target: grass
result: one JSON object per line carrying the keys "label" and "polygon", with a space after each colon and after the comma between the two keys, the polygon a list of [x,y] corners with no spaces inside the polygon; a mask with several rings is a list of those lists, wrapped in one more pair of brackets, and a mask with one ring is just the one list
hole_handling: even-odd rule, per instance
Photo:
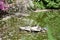
{"label": "grass", "polygon": [[29,15],[29,18],[35,20],[36,23],[43,27],[47,27],[48,24],[48,33],[47,31],[48,36],[48,40],[60,40],[60,34],[59,36],[60,31],[59,33],[60,29],[60,24],[59,26],[60,22],[59,19],[60,21],[60,12],[58,11],[52,11],[48,12],[44,12],[32,13],[30,17]]}
{"label": "grass", "polygon": [[48,27],[48,31],[47,32],[48,36],[48,40],[57,40],[52,36],[52,32],[50,27]]}
{"label": "grass", "polygon": [[[0,33],[1,31],[2,35],[0,35],[3,39],[4,40],[38,40],[47,39],[47,37],[46,33],[39,33],[41,32],[37,33],[32,33],[24,31],[23,32],[19,31],[19,27],[24,26],[29,24],[26,24],[27,20],[24,21],[23,19],[25,18],[20,19],[16,17],[13,17],[9,19],[4,21],[1,20],[0,23],[1,21],[0,26]],[[26,17],[26,19],[27,19],[27,18]],[[28,21],[28,23],[29,23],[29,22]],[[2,25],[2,23],[3,23],[3,24]]]}
{"label": "grass", "polygon": [[[16,17],[13,17],[12,18],[4,21],[0,21],[0,31],[3,35],[2,35],[3,40],[60,40],[60,25],[59,24],[60,24],[60,12],[59,11],[55,11],[56,12],[52,11],[52,12],[38,12],[38,13],[35,13],[33,11],[30,16],[27,17],[24,17],[24,18],[20,19]],[[47,27],[48,26],[48,31],[44,33],[40,32],[39,33],[30,33],[30,32],[23,31],[23,32],[19,31],[19,27],[23,26],[30,25],[30,26],[37,25],[37,24],[43,27]],[[31,20],[35,20],[31,23]],[[28,20],[29,19],[29,21]],[[24,19],[24,20],[23,19]],[[30,23],[31,23],[31,24]]]}

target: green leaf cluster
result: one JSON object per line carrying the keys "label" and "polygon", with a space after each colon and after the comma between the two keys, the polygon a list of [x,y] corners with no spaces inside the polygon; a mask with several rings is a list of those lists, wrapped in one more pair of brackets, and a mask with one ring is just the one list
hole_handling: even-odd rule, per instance
{"label": "green leaf cluster", "polygon": [[[38,7],[37,8],[42,8],[43,9],[44,7],[48,9],[57,9],[60,8],[60,0],[35,0],[34,2],[35,2],[35,6],[37,6],[38,5]],[[39,3],[39,4],[36,4],[36,3]],[[42,3],[41,3],[42,2]],[[40,5],[40,6],[39,6]],[[42,7],[41,7],[42,6]]]}

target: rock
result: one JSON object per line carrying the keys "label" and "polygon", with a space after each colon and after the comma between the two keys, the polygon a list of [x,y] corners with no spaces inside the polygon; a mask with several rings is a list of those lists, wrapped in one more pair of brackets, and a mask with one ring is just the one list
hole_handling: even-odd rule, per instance
{"label": "rock", "polygon": [[0,38],[0,40],[2,40],[2,38]]}
{"label": "rock", "polygon": [[31,27],[31,31],[41,31],[41,27]]}
{"label": "rock", "polygon": [[27,27],[20,27],[20,30],[29,31],[31,31],[29,26]]}
{"label": "rock", "polygon": [[41,26],[36,26],[30,27],[32,26],[28,26],[24,27],[20,27],[20,30],[28,31],[35,32],[46,32],[46,29],[39,27]]}

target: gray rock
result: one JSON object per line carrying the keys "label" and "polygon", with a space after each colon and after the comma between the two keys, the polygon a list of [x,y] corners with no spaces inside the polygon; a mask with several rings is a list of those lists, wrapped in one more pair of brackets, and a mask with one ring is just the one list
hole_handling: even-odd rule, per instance
{"label": "gray rock", "polygon": [[32,26],[27,26],[25,27],[20,27],[20,30],[28,31],[35,32],[46,32],[47,29],[43,28],[39,27],[41,26],[36,26],[30,27]]}
{"label": "gray rock", "polygon": [[0,38],[0,40],[2,40],[2,38]]}

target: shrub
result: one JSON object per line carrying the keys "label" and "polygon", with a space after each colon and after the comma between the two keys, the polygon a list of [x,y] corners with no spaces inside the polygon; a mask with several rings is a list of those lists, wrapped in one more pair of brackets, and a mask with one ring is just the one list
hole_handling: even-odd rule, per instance
{"label": "shrub", "polygon": [[[45,7],[45,8],[57,9],[60,8],[60,0],[35,0],[34,2],[35,2],[35,4],[38,3],[36,6],[38,5],[39,7],[36,8],[44,8]],[[41,2],[42,2],[42,5],[41,5]],[[44,6],[44,7],[41,7],[41,6]],[[39,6],[40,5],[40,6]]]}

